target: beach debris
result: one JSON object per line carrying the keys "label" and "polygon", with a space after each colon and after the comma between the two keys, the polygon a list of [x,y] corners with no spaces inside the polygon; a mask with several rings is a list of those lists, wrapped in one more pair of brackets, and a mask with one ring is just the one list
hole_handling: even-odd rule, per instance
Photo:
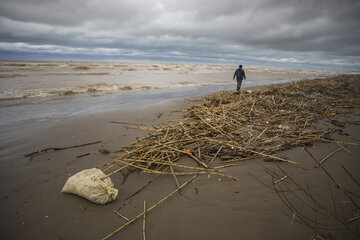
{"label": "beach debris", "polygon": [[94,203],[103,204],[110,202],[115,200],[118,194],[118,190],[114,188],[114,185],[109,177],[102,179],[105,175],[100,169],[93,168],[91,169],[86,169],[79,172],[69,178],[66,182],[61,192],[69,193],[77,195],[82,197]]}
{"label": "beach debris", "polygon": [[[320,168],[313,170],[312,175],[321,169],[325,176],[327,176],[328,181],[324,181],[323,187],[315,191],[312,187],[306,180],[308,178],[301,173],[302,178],[297,177],[293,171],[291,174],[280,165],[274,165],[276,170],[270,169],[263,165],[265,172],[269,174],[273,179],[272,184],[267,185],[255,177],[259,181],[276,193],[280,200],[284,205],[283,213],[291,218],[291,223],[297,222],[309,228],[318,233],[319,239],[329,239],[325,236],[330,236],[333,234],[337,236],[347,236],[343,239],[360,239],[359,225],[360,213],[360,206],[358,200],[360,196],[357,194],[360,183],[344,166],[340,164],[345,172],[348,176],[344,175],[339,169],[331,171],[338,175],[336,176],[329,172],[321,162],[314,155],[310,150],[305,147],[304,149]],[[333,155],[340,150],[336,149],[322,159],[326,159]],[[334,187],[340,192],[333,192]],[[348,175],[352,179],[349,183]],[[331,182],[336,185],[331,186]],[[341,212],[336,210],[341,208]],[[346,204],[346,208],[342,207]]]}
{"label": "beach debris", "polygon": [[157,116],[158,119],[164,114],[161,112],[162,113],[158,113]]}
{"label": "beach debris", "polygon": [[296,212],[294,212],[291,220],[291,224],[295,223],[294,222],[294,220],[296,216]]}
{"label": "beach debris", "polygon": [[180,190],[196,178],[198,175],[196,174],[184,183],[178,188],[159,201],[155,204],[149,208],[148,208],[134,218],[129,221],[125,224],[118,228],[114,231],[102,239],[103,240],[107,239],[111,237],[119,231],[133,222],[144,215],[149,212],[164,201],[169,198],[174,194]]}
{"label": "beach debris", "polygon": [[146,238],[145,229],[146,229],[145,224],[146,226],[146,202],[144,199],[144,208],[143,223],[142,232],[143,240],[147,239]]}
{"label": "beach debris", "polygon": [[278,128],[284,131],[286,131],[290,130],[290,127],[288,125],[284,125],[280,124],[279,126],[278,124]]}
{"label": "beach debris", "polygon": [[30,157],[30,160],[35,156],[38,154],[53,151],[65,150],[68,149],[81,147],[96,144],[101,143],[101,141],[94,141],[96,142],[91,142],[83,144],[67,146],[63,147],[53,147],[40,150],[24,155],[24,157]]}
{"label": "beach debris", "polygon": [[[322,164],[333,155],[343,149],[344,148],[339,147],[341,148],[339,148],[331,153],[329,154],[320,161],[319,162],[315,167],[316,168],[317,168]],[[312,154],[312,153],[308,151],[308,153],[312,155],[313,158],[315,158]]]}
{"label": "beach debris", "polygon": [[[202,100],[192,104],[181,119],[173,120],[163,126],[149,127],[143,127],[131,125],[125,127],[153,132],[126,146],[121,146],[122,151],[114,160],[106,165],[103,171],[107,173],[102,179],[119,172],[136,170],[159,176],[172,175],[179,191],[183,186],[178,183],[182,180],[176,176],[204,174],[215,181],[227,178],[238,180],[236,177],[225,174],[225,167],[220,168],[216,166],[231,166],[225,164],[262,158],[267,162],[284,162],[284,164],[299,164],[293,161],[277,156],[279,152],[301,146],[310,146],[317,142],[333,142],[339,144],[346,144],[331,137],[334,132],[339,133],[342,129],[332,124],[328,124],[332,120],[339,119],[360,106],[360,88],[358,74],[324,79],[297,81],[251,92],[241,92],[223,91],[205,96]],[[273,178],[273,186],[281,186],[295,182],[287,172]],[[104,238],[109,238],[132,222],[149,212],[154,207],[166,199],[165,197],[157,204],[140,214]],[[151,184],[152,180],[126,199],[133,197]],[[301,212],[297,212],[293,220],[297,222],[301,217]],[[280,168],[281,164],[270,164]],[[318,165],[322,168],[322,164],[317,160]],[[317,123],[326,122],[325,126]],[[192,164],[185,164],[191,161]]]}
{"label": "beach debris", "polygon": [[82,154],[75,157],[78,158],[79,158],[90,155],[90,153],[86,153],[84,154]]}
{"label": "beach debris", "polygon": [[129,125],[144,126],[144,124],[136,123],[132,123],[120,121],[111,121],[110,123],[120,124]]}
{"label": "beach debris", "polygon": [[114,209],[113,210],[114,213],[127,221],[131,221],[129,219]]}
{"label": "beach debris", "polygon": [[[223,91],[205,96],[202,101],[198,101],[185,111],[183,118],[172,121],[168,124],[157,127],[137,128],[154,132],[126,146],[122,146],[123,151],[103,171],[113,173],[127,169],[137,169],[141,171],[154,174],[177,175],[200,174],[226,176],[233,179],[237,178],[221,173],[220,169],[215,169],[212,165],[222,163],[231,163],[265,157],[264,162],[272,162],[276,161],[294,164],[299,163],[276,156],[278,152],[294,148],[298,146],[310,146],[316,142],[328,142],[335,141],[331,136],[332,132],[343,131],[337,127],[319,127],[315,125],[321,120],[335,120],[328,118],[329,111],[337,116],[352,112],[351,108],[360,106],[358,75],[350,75],[324,79],[297,81],[251,92],[251,94],[244,92],[234,95],[232,91]],[[192,169],[185,165],[176,163],[183,158],[191,159],[199,166]],[[318,98],[307,97],[312,95]]]}
{"label": "beach debris", "polygon": [[[358,210],[360,210],[360,205],[355,201],[354,201],[352,197],[343,187],[327,170],[319,161],[318,159],[314,157],[314,156],[310,151],[310,150],[305,147],[304,149],[314,160],[317,164],[331,180],[334,182],[341,192],[343,192],[345,196],[349,199],[356,208]],[[328,156],[333,154],[332,153],[328,155]]]}
{"label": "beach debris", "polygon": [[269,158],[264,158],[263,161],[266,162],[286,162],[279,159]]}
{"label": "beach debris", "polygon": [[360,214],[358,211],[358,213],[354,215],[355,216],[347,220],[349,223],[354,221],[360,219]]}
{"label": "beach debris", "polygon": [[288,176],[287,175],[275,181],[274,180],[274,184],[276,184],[286,179]]}
{"label": "beach debris", "polygon": [[99,152],[104,154],[108,154],[111,152],[109,150],[105,149],[98,149]]}
{"label": "beach debris", "polygon": [[290,95],[298,97],[305,97],[306,95],[306,93],[300,90],[295,91],[291,92],[290,91]]}

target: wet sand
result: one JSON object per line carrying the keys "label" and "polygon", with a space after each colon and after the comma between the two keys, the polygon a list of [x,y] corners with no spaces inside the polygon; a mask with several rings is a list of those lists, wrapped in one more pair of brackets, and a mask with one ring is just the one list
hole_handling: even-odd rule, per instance
{"label": "wet sand", "polygon": [[[12,153],[0,161],[1,193],[0,199],[1,213],[0,239],[102,239],[127,221],[114,214],[114,209],[131,219],[143,211],[143,200],[149,207],[177,188],[172,176],[159,176],[135,172],[126,177],[121,174],[115,174],[111,178],[119,192],[116,201],[106,205],[97,205],[79,197],[60,192],[68,177],[82,170],[109,163],[121,146],[129,144],[137,138],[146,135],[146,131],[126,128],[125,124],[111,123],[113,121],[134,123],[146,126],[155,126],[181,117],[182,113],[174,110],[186,107],[190,105],[179,100],[175,100],[145,108],[140,107],[127,110],[115,111],[67,120],[60,124],[51,125],[33,133],[30,139],[13,141],[13,145],[6,148],[16,147],[18,151]],[[226,173],[239,178],[237,181],[222,177],[199,176],[182,190],[183,195],[175,194],[146,215],[146,239],[309,239],[316,236],[315,232],[297,222],[297,217],[286,216],[286,207],[277,193],[263,185],[259,180],[270,185],[273,178],[266,172],[266,168],[277,171],[276,163],[266,162],[261,158],[253,160],[239,162],[234,166],[227,169]],[[282,152],[278,155],[301,164],[277,163],[302,184],[307,183],[314,195],[324,198],[329,195],[328,184],[334,185],[319,168],[314,168],[315,162],[302,147]],[[343,174],[342,165],[349,169],[355,178],[359,180],[359,160],[360,150],[358,145],[343,144],[349,152],[342,150],[333,155],[326,163],[326,167],[344,186],[353,182],[348,176]],[[139,220],[117,233],[112,239],[142,239],[142,220]],[[336,139],[359,144],[360,134],[360,125],[350,124],[343,129],[348,135],[333,134]],[[337,143],[318,143],[308,148],[319,160],[340,147]],[[23,157],[28,153],[50,147],[61,147],[87,143],[101,140],[101,143],[82,147],[40,154],[31,159]],[[346,118],[354,122],[360,120],[358,108],[357,112]],[[151,184],[135,196],[127,199],[131,195],[151,180]],[[339,201],[346,208],[349,204],[343,196],[338,194]],[[352,234],[333,237],[340,239],[356,239]],[[178,178],[181,184],[191,177],[184,176]],[[99,149],[109,149],[110,154],[99,153]],[[76,158],[87,153],[90,155]],[[360,195],[358,188],[355,194]]]}

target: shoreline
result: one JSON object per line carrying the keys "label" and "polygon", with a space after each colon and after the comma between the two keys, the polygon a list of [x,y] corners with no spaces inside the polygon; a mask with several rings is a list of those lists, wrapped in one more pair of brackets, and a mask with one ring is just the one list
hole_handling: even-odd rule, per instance
{"label": "shoreline", "polygon": [[[128,109],[135,108],[140,105],[153,105],[162,102],[198,96],[202,96],[216,92],[235,88],[233,83],[228,85],[200,86],[193,87],[187,86],[179,88],[169,88],[134,91],[128,91],[124,94],[120,93],[114,93],[110,94],[81,96],[71,95],[65,97],[63,96],[54,99],[50,98],[26,98],[0,102],[2,105],[0,110],[1,112],[0,125],[13,125],[14,122],[25,123],[33,121],[49,121],[86,115],[112,111],[116,111],[120,109]],[[243,89],[248,89],[271,86],[288,82],[297,81],[292,79],[284,79],[265,84],[253,83],[243,83]],[[62,109],[58,113],[56,109]]]}
{"label": "shoreline", "polygon": [[[154,175],[138,173],[131,174],[126,178],[121,174],[115,174],[111,178],[119,192],[118,198],[115,202],[102,206],[93,204],[82,198],[67,194],[61,194],[60,191],[68,176],[87,168],[103,165],[118,155],[117,151],[135,140],[144,136],[150,132],[126,128],[126,124],[110,123],[112,121],[136,123],[146,127],[159,126],[171,120],[181,118],[182,112],[176,111],[190,105],[178,99],[150,107],[115,111],[70,119],[54,128],[50,127],[43,129],[41,135],[30,134],[29,140],[11,144],[23,147],[8,158],[2,158],[1,163],[1,237],[7,239],[101,239],[125,222],[113,213],[114,209],[131,218],[141,212],[143,200],[150,206],[176,188],[172,176],[163,176],[154,180]],[[295,222],[279,211],[278,207],[282,206],[276,194],[251,177],[250,172],[266,182],[272,178],[264,172],[263,159],[259,159],[241,162],[227,171],[237,177],[239,181],[218,177],[199,176],[192,185],[184,189],[183,195],[175,195],[162,205],[152,211],[147,218],[147,234],[150,239],[220,239],[218,237],[258,239],[280,239],[285,238],[304,239],[315,235],[312,231]],[[322,174],[316,173],[317,169],[313,169],[314,162],[300,146],[293,149],[281,152],[281,156],[300,162],[302,167],[283,166],[285,169],[302,181],[306,180],[304,176],[316,183],[313,190],[322,192],[322,188],[315,182],[324,182]],[[336,172],[339,164],[350,165],[349,169],[358,169],[359,165],[357,158],[360,153],[358,146],[345,146],[352,154],[342,151],[337,156],[341,161],[337,162],[329,160],[329,169]],[[41,154],[30,160],[22,156],[28,153],[49,147],[69,146],[101,140],[102,143],[93,145],[56,152]],[[310,148],[319,159],[338,148],[336,143],[318,143]],[[117,235],[117,237],[134,239],[141,238],[141,223],[137,222]],[[354,138],[360,139],[359,125],[349,124],[344,131]],[[132,198],[125,199],[150,180],[154,181],[151,186]],[[110,154],[99,153],[99,149],[109,149]],[[336,135],[339,139],[349,141],[348,136]],[[359,115],[350,115],[354,119],[359,122]],[[179,177],[180,182],[185,182],[188,177]],[[76,158],[88,153],[85,157]]]}
{"label": "shoreline", "polygon": [[[24,146],[26,147],[28,142],[36,142],[38,141],[44,144],[48,142],[48,140],[41,140],[40,136],[47,135],[47,132],[55,128],[72,128],[72,125],[81,125],[80,122],[85,122],[89,119],[105,119],[107,118],[102,116],[112,116],[121,115],[129,113],[130,116],[134,115],[138,111],[148,111],[147,108],[151,109],[155,109],[159,107],[164,111],[167,111],[165,105],[174,106],[180,108],[185,106],[183,100],[187,98],[198,98],[200,99],[207,94],[215,93],[217,91],[212,91],[210,92],[204,88],[204,92],[197,89],[186,93],[180,94],[180,96],[168,96],[171,94],[165,92],[164,96],[161,94],[156,97],[157,101],[153,99],[146,101],[151,95],[141,98],[141,104],[134,102],[136,96],[130,99],[131,103],[121,103],[116,110],[114,101],[110,103],[110,109],[103,109],[96,111],[88,112],[84,111],[73,116],[43,117],[1,124],[0,127],[2,134],[0,138],[0,157],[3,159],[8,159],[7,155],[15,153],[19,151],[23,151],[27,148],[15,148],[12,146]],[[259,86],[243,87],[242,91],[258,89],[279,85],[277,84]],[[225,90],[225,88],[219,87],[210,87],[210,89],[216,89],[219,91]],[[115,121],[114,119],[112,120],[109,117],[108,121]],[[13,152],[9,152],[9,146]],[[35,110],[33,114],[37,114]],[[58,130],[56,134],[60,134]]]}

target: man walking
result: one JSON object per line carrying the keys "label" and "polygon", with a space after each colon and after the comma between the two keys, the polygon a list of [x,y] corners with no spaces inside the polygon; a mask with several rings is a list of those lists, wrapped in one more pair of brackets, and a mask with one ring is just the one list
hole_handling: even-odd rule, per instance
{"label": "man walking", "polygon": [[234,80],[236,75],[237,85],[237,90],[239,93],[241,86],[243,78],[244,79],[246,79],[245,73],[243,69],[242,70],[242,65],[239,65],[239,68],[237,69],[236,70],[233,77],[233,81]]}

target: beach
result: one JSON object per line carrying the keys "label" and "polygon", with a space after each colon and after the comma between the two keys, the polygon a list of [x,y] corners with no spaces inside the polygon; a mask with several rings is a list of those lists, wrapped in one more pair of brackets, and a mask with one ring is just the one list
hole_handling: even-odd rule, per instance
{"label": "beach", "polygon": [[[131,219],[143,211],[144,200],[149,208],[177,188],[172,175],[157,175],[135,171],[129,175],[118,173],[110,177],[120,194],[114,202],[104,205],[94,204],[82,198],[60,192],[67,178],[84,169],[96,167],[102,168],[116,157],[124,145],[128,145],[152,132],[148,130],[142,130],[135,127],[157,127],[183,117],[184,112],[178,109],[188,109],[194,104],[202,103],[203,97],[198,96],[187,101],[180,97],[116,110],[99,111],[84,115],[79,114],[59,121],[33,122],[26,129],[26,135],[19,131],[20,126],[9,126],[2,138],[4,143],[1,147],[1,239],[102,239],[125,223],[124,219],[115,214],[114,210]],[[146,239],[153,239],[320,239],[317,232],[296,220],[300,216],[288,211],[278,192],[265,186],[264,183],[271,186],[274,180],[271,171],[279,172],[278,165],[301,184],[307,184],[315,196],[321,199],[329,194],[328,185],[335,186],[320,168],[314,168],[316,162],[306,151],[302,145],[294,148],[280,152],[278,156],[299,163],[293,164],[286,162],[266,162],[264,157],[238,162],[226,170],[226,174],[236,177],[236,181],[227,177],[212,175],[200,175],[182,190],[182,194],[176,193],[146,215]],[[326,161],[326,169],[337,177],[344,186],[351,186],[355,203],[359,201],[359,189],[351,178],[342,171],[342,165],[350,171],[355,179],[359,179],[359,141],[360,137],[359,116],[359,106],[347,114],[336,116],[339,121],[349,123],[342,127],[342,134],[334,133],[333,137],[342,143],[344,150],[340,150]],[[142,239],[142,220],[138,220],[115,234],[112,239]],[[320,160],[340,147],[336,141],[316,143],[306,148]],[[331,228],[333,222],[329,222],[330,227],[328,238],[341,239],[357,239],[354,233]],[[46,148],[72,146],[96,142],[100,143],[37,154],[31,158],[24,155]],[[351,202],[339,192],[334,192],[337,203],[343,208],[349,208]],[[177,176],[180,183],[186,182],[191,176]],[[151,184],[135,195],[131,197],[136,191],[151,180]],[[257,91],[253,88],[244,88],[242,92]],[[109,153],[101,153],[100,149],[107,149]]]}

